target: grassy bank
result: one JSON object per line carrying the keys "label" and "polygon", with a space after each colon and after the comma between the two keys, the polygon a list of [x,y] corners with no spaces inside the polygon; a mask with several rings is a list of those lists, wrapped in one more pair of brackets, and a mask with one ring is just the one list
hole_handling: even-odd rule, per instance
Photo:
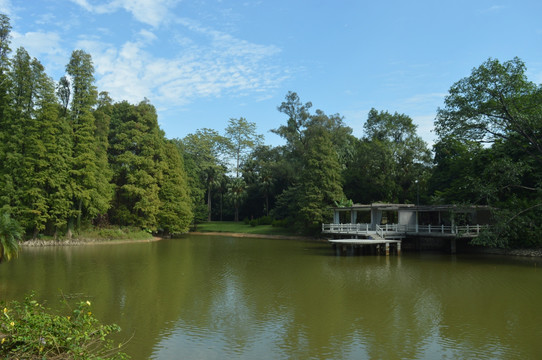
{"label": "grassy bank", "polygon": [[294,236],[296,235],[289,229],[281,227],[274,227],[271,225],[260,225],[254,226],[248,225],[243,222],[215,221],[202,223],[197,225],[196,232],[207,232],[230,233],[241,233],[250,234],[269,235],[290,236]]}
{"label": "grassy bank", "polygon": [[79,232],[74,233],[71,239],[69,239],[64,236],[55,238],[51,236],[41,236],[36,239],[30,239],[21,243],[21,245],[26,246],[66,245],[74,245],[86,243],[116,242],[131,241],[149,241],[154,239],[152,234],[144,230],[138,228],[126,227],[91,227],[84,229]]}

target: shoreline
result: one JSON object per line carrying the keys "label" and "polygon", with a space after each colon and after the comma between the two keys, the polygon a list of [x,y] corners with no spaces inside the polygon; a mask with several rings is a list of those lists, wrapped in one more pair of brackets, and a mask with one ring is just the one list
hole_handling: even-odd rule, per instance
{"label": "shoreline", "polygon": [[[78,246],[95,245],[118,244],[143,243],[150,242],[155,242],[173,238],[165,237],[154,236],[154,237],[147,239],[132,240],[128,239],[121,239],[117,240],[113,239],[109,240],[101,239],[82,239],[76,238],[68,240],[61,240],[57,241],[53,240],[29,240],[18,243],[20,247],[39,247],[62,246]],[[242,238],[258,238],[267,239],[290,240],[315,241],[323,241],[316,238],[292,235],[279,235],[257,234],[244,233],[222,232],[190,232],[179,236],[189,235],[206,236],[228,236]]]}
{"label": "shoreline", "polygon": [[[79,246],[96,245],[119,244],[146,243],[172,239],[168,237],[161,237],[155,236],[151,238],[139,240],[122,239],[116,240],[90,239],[76,239],[56,241],[52,240],[30,240],[19,243],[20,247],[28,248],[35,247],[68,246]],[[240,238],[256,238],[265,239],[288,240],[292,240],[314,242],[327,242],[327,240],[313,237],[294,235],[280,235],[260,234],[225,232],[191,232],[180,235],[213,236],[226,236]],[[535,257],[542,258],[542,248],[524,249],[511,249],[489,248],[488,247],[478,248],[474,247],[463,253],[477,254],[498,255],[512,257],[520,257],[531,258]]]}
{"label": "shoreline", "polygon": [[61,246],[70,246],[93,245],[120,244],[137,243],[154,242],[163,240],[164,238],[155,236],[148,239],[133,240],[127,239],[112,240],[96,239],[75,239],[55,241],[56,240],[30,240],[18,243],[20,247],[38,247]]}
{"label": "shoreline", "polygon": [[196,235],[219,236],[226,236],[244,238],[254,238],[273,239],[292,240],[315,241],[322,241],[318,239],[311,237],[295,235],[281,235],[259,234],[244,233],[226,232],[190,232],[189,235]]}

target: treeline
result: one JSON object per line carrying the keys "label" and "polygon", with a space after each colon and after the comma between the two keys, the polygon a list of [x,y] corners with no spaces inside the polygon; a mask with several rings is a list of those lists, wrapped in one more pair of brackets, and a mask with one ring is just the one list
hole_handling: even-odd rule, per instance
{"label": "treeline", "polygon": [[74,231],[91,224],[98,225],[112,224],[139,227],[148,231],[170,233],[187,231],[192,215],[192,211],[182,157],[174,143],[167,140],[158,125],[155,108],[147,101],[134,105],[124,102],[114,103],[105,92],[98,93],[94,83],[94,72],[91,56],[81,50],[74,51],[66,68],[66,75],[56,83],[47,75],[39,60],[31,57],[24,48],[18,48],[10,58],[9,38],[10,28],[8,18],[0,14],[0,209],[11,214],[20,224],[28,236],[35,237],[39,234],[64,235],[71,236]]}
{"label": "treeline", "polygon": [[542,87],[527,80],[525,65],[517,58],[503,63],[490,59],[452,86],[442,108],[438,109],[435,130],[438,138],[432,152],[417,133],[417,127],[408,115],[370,109],[361,139],[354,136],[339,114],[329,115],[320,110],[313,110],[310,102],[303,103],[296,93],[290,91],[278,108],[285,122],[271,131],[284,139],[284,145],[274,147],[265,144],[254,123],[243,118],[231,119],[223,134],[211,129],[203,128],[180,139],[168,140],[158,126],[155,108],[146,100],[136,105],[114,101],[95,88],[91,56],[80,50],[74,51],[66,69],[66,76],[55,82],[46,75],[42,65],[21,47],[10,58],[9,39],[9,19],[1,15],[0,42],[0,209],[16,218],[23,226],[28,236],[68,234],[87,225],[111,225],[133,226],[159,233],[179,233],[187,231],[190,224],[212,220],[243,220],[289,227],[295,232],[318,233],[321,223],[331,221],[330,206],[377,202],[434,204],[471,204],[492,206],[495,224],[492,232],[478,238],[477,243],[495,246],[542,246]]}
{"label": "treeline", "polygon": [[360,139],[355,137],[340,115],[327,115],[319,109],[311,113],[312,103],[302,103],[297,94],[290,91],[278,109],[286,117],[286,123],[271,131],[285,139],[285,145],[274,147],[254,143],[237,164],[235,177],[228,171],[227,156],[221,156],[221,149],[227,148],[228,139],[211,130],[204,129],[181,140],[187,171],[198,184],[200,212],[195,211],[200,220],[242,218],[276,222],[300,231],[317,233],[322,221],[331,221],[329,206],[379,202],[437,204],[483,205],[491,207],[494,225],[492,230],[475,239],[473,243],[502,247],[542,247],[542,86],[527,80],[525,64],[517,58],[506,62],[490,59],[471,71],[471,75],[453,84],[435,121],[435,130],[438,137],[432,152],[418,135],[416,126],[407,115],[371,109],[364,125],[364,134]]}
{"label": "treeline", "polygon": [[286,123],[271,131],[285,139],[285,145],[272,147],[261,142],[262,136],[256,133],[255,125],[243,119],[231,119],[223,136],[211,129],[202,129],[178,141],[183,153],[187,172],[193,181],[192,196],[200,206],[195,211],[197,220],[230,220],[247,219],[289,227],[296,231],[308,233],[318,233],[322,222],[330,220],[330,207],[354,202],[369,203],[375,201],[402,202],[414,202],[419,191],[418,182],[426,183],[430,175],[431,157],[426,144],[416,133],[416,128],[411,118],[405,115],[372,109],[365,125],[365,136],[359,139],[352,135],[352,129],[344,124],[343,118],[339,114],[329,115],[320,110],[313,111],[311,102],[302,103],[298,95],[290,91],[278,109],[286,118]]}

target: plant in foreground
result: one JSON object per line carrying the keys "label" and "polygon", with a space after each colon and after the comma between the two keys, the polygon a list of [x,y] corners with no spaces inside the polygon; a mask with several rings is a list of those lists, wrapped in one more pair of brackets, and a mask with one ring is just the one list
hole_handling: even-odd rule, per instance
{"label": "plant in foreground", "polygon": [[122,344],[114,346],[113,341],[106,338],[109,334],[121,331],[118,325],[103,325],[93,316],[90,310],[91,305],[89,301],[81,302],[66,315],[54,313],[34,299],[34,295],[30,295],[21,303],[14,301],[7,304],[0,304],[0,357],[7,359],[129,359],[127,354],[120,352]]}

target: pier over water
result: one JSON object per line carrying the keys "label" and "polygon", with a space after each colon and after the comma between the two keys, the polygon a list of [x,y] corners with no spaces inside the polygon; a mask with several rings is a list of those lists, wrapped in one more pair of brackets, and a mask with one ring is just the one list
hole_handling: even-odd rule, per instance
{"label": "pier over water", "polygon": [[390,204],[376,203],[368,205],[357,204],[349,207],[334,207],[334,223],[328,224],[322,224],[322,233],[333,237],[328,241],[337,249],[337,253],[355,254],[360,253],[363,246],[371,246],[375,248],[371,253],[390,255],[390,244],[398,255],[401,251],[401,242],[406,238],[417,238],[448,239],[451,253],[456,252],[456,238],[473,238],[489,227],[489,208],[484,206],[465,206],[451,205],[417,206],[410,204]]}

